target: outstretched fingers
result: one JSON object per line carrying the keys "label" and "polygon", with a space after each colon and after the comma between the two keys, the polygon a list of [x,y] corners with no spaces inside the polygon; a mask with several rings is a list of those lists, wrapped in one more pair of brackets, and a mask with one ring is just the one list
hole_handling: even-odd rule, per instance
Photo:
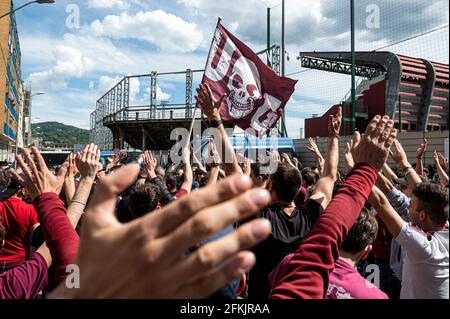
{"label": "outstretched fingers", "polygon": [[[87,215],[94,219],[99,218],[104,222],[112,223],[117,221],[114,216],[114,212],[116,205],[117,195],[123,192],[135,182],[141,167],[136,164],[130,164],[101,179],[97,187],[90,204],[86,211]],[[96,225],[103,224],[101,223],[97,223]]]}
{"label": "outstretched fingers", "polygon": [[365,132],[365,136],[370,136],[374,133],[380,122],[382,117],[378,115],[375,117],[374,117],[367,127]]}
{"label": "outstretched fingers", "polygon": [[262,189],[254,189],[220,204],[206,208],[202,210],[189,219],[164,239],[165,250],[171,252],[178,257],[190,248],[226,228],[266,207],[270,202],[270,193]]}
{"label": "outstretched fingers", "polygon": [[267,238],[271,232],[271,223],[266,219],[258,219],[245,224],[236,230],[226,236],[203,246],[183,260],[176,263],[179,265],[174,271],[174,280],[179,281],[189,277],[191,281],[195,281],[206,274],[216,270],[229,261],[242,251],[249,249]]}
{"label": "outstretched fingers", "polygon": [[238,175],[226,179],[219,183],[209,187],[206,187],[193,193],[189,196],[183,198],[169,205],[163,209],[150,215],[144,216],[142,222],[147,229],[152,229],[156,232],[156,236],[161,237],[171,232],[200,211],[227,201],[251,189],[252,185],[251,179],[247,176],[242,176]]}
{"label": "outstretched fingers", "polygon": [[382,135],[385,131],[387,125],[390,119],[389,116],[384,116],[379,122],[375,130],[372,132],[371,137],[373,139],[378,140],[382,139]]}
{"label": "outstretched fingers", "polygon": [[44,171],[48,169],[44,159],[41,155],[39,151],[36,147],[32,147],[32,152],[35,158],[36,164],[37,162],[37,167],[40,171]]}
{"label": "outstretched fingers", "polygon": [[256,262],[255,254],[246,251],[240,253],[234,257],[227,263],[225,264],[216,271],[212,273],[208,273],[197,280],[184,285],[176,292],[175,297],[181,299],[197,299],[209,297],[211,295],[231,281],[242,276],[245,273],[252,269]]}

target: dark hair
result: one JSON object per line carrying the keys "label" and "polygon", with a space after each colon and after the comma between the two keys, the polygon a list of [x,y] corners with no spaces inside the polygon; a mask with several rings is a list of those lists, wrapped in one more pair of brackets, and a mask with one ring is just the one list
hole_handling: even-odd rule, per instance
{"label": "dark hair", "polygon": [[3,242],[6,238],[6,229],[3,225],[3,224],[0,223],[0,249],[4,248],[3,247]]}
{"label": "dark hair", "polygon": [[168,173],[167,175],[166,173],[165,180],[166,184],[169,190],[170,191],[175,188],[178,189],[178,178],[172,173]]}
{"label": "dark hair", "polygon": [[317,177],[318,177],[316,173],[315,173],[313,169],[306,167],[308,168],[303,169],[301,175],[302,173],[302,179],[305,183],[307,187],[310,187],[315,185],[318,179]]}
{"label": "dark hair", "polygon": [[262,177],[264,181],[267,181],[269,178],[269,174],[261,174],[261,168],[265,166],[260,163],[259,162],[257,163],[251,163],[251,170],[252,174],[256,177]]}
{"label": "dark hair", "polygon": [[157,208],[160,197],[160,192],[159,187],[153,184],[148,183],[133,187],[130,193],[129,198],[129,208],[134,218],[138,218],[143,216],[148,213],[155,210]]}
{"label": "dark hair", "polygon": [[431,220],[433,224],[437,226],[441,226],[445,225],[448,220],[449,216],[449,189],[443,185],[426,182],[420,184],[415,187],[413,191],[413,195],[417,197],[419,201],[417,207],[417,211],[423,211],[427,213]]}
{"label": "dark hair", "polygon": [[372,244],[376,237],[378,230],[378,224],[373,214],[367,209],[364,207],[359,216],[354,224],[350,230],[347,236],[342,245],[342,250],[346,252],[352,253],[356,253],[364,250],[367,246]]}
{"label": "dark hair", "polygon": [[284,163],[280,163],[276,172],[270,176],[271,181],[273,189],[276,192],[279,199],[285,202],[290,202],[294,201],[298,194],[300,190],[302,183],[302,177],[299,170],[291,165]]}

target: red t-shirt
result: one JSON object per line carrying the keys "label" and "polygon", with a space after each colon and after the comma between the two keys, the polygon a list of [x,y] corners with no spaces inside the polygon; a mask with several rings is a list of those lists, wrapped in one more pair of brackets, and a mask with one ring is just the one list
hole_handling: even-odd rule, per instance
{"label": "red t-shirt", "polygon": [[17,265],[16,264],[28,258],[30,252],[30,239],[32,228],[32,226],[38,223],[37,213],[33,205],[28,204],[20,199],[13,197],[0,202],[0,217],[1,222],[6,229],[6,238],[4,247],[0,252],[0,265],[5,267]]}

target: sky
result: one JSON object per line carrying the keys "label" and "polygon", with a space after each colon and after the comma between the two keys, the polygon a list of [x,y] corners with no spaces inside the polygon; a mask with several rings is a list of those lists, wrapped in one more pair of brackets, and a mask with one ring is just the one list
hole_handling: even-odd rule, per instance
{"label": "sky", "polygon": [[[222,24],[255,51],[260,51],[266,47],[267,6],[272,8],[272,43],[281,44],[281,0],[57,0],[53,5],[32,5],[18,12],[17,19],[22,55],[22,70],[26,83],[32,86],[33,92],[44,91],[45,95],[36,96],[33,101],[33,122],[56,121],[86,129],[89,129],[89,115],[95,108],[96,101],[126,75],[179,71],[204,68],[209,47],[218,17],[222,17]],[[302,120],[314,114],[321,114],[344,98],[350,88],[351,77],[302,69],[297,57],[301,51],[342,51],[350,49],[349,16],[349,1],[337,0],[286,0],[286,49],[289,59],[286,63],[286,74],[299,81],[294,94],[286,108],[288,133],[293,137],[299,137]],[[448,0],[357,0],[355,9],[357,50],[374,50],[388,46],[385,50],[448,64],[449,19]],[[157,100],[168,100],[172,103],[184,103],[185,79],[181,76],[159,77]],[[131,85],[131,104],[142,105],[148,100],[148,82],[135,80]],[[442,29],[426,35],[416,36],[438,28]],[[25,0],[14,0],[16,8]],[[196,85],[200,79],[199,73],[193,80]],[[394,45],[393,44],[409,38],[413,39]]]}

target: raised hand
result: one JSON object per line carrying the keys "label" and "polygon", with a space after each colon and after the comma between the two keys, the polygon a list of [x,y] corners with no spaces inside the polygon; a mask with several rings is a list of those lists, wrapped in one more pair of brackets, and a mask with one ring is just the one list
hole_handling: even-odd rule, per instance
{"label": "raised hand", "polygon": [[438,158],[439,156],[441,166],[443,167],[446,172],[448,172],[449,168],[449,162],[448,158],[446,158],[443,154],[439,153],[438,154]]}
{"label": "raised hand", "polygon": [[63,186],[66,170],[61,168],[57,176],[53,175],[49,170],[43,158],[37,148],[33,147],[32,152],[34,160],[27,150],[22,150],[22,154],[17,156],[16,160],[23,174],[19,175],[13,170],[12,174],[28,191],[33,200],[37,197],[45,193],[54,193],[59,195]]}
{"label": "raised hand", "polygon": [[221,120],[220,113],[220,108],[223,102],[227,95],[226,94],[222,95],[219,99],[215,99],[210,87],[206,84],[201,84],[197,90],[198,96],[194,96],[200,105],[204,113],[210,121],[215,120]]}
{"label": "raised hand", "polygon": [[67,162],[68,162],[67,176],[65,177],[73,179],[78,175],[79,171],[76,164],[76,155],[72,153],[68,156]]}
{"label": "raised hand", "polygon": [[294,157],[292,160],[293,163],[295,167],[300,168],[299,164],[300,164],[299,160],[298,159]]}
{"label": "raised hand", "polygon": [[367,128],[363,137],[362,138],[358,131],[355,136],[352,152],[355,164],[362,163],[366,163],[371,165],[379,171],[383,168],[389,154],[391,147],[396,139],[398,133],[394,126],[394,121],[387,116],[382,117],[377,115],[370,123]]}
{"label": "raised hand", "polygon": [[416,154],[416,158],[420,160],[422,160],[425,152],[426,152],[427,147],[428,143],[428,141],[427,139],[423,139],[423,142],[417,150]]}
{"label": "raised hand", "polygon": [[[117,195],[133,183],[139,171],[139,165],[131,164],[101,180],[95,192],[85,215],[77,263],[80,268],[80,289],[68,289],[62,284],[51,297],[58,298],[135,298],[140,299],[153,298],[166,299],[202,298],[207,297],[222,287],[228,282],[249,271],[255,263],[255,255],[247,250],[268,237],[270,233],[270,223],[263,219],[257,219],[240,227],[230,235],[205,245],[192,254],[185,254],[189,249],[205,239],[240,220],[248,217],[269,204],[270,194],[265,190],[251,190],[251,179],[245,176],[235,176],[213,186],[204,188],[174,203],[159,211],[127,224],[120,224],[114,216]],[[126,273],[122,270],[124,264],[128,265]],[[129,250],[131,244],[135,248]],[[110,262],[114,255],[114,263]]]}
{"label": "raised hand", "polygon": [[209,158],[210,163],[217,164],[221,164],[221,157],[217,149],[214,139],[210,138],[212,139],[209,139],[209,154],[210,160]]}
{"label": "raised hand", "polygon": [[151,151],[145,151],[143,156],[143,160],[147,174],[151,180],[152,179],[156,177],[156,175],[155,170],[157,166],[157,161]]}
{"label": "raised hand", "polygon": [[393,144],[390,152],[391,156],[396,163],[402,167],[406,167],[409,166],[407,155],[404,149],[398,140],[396,139]]}
{"label": "raised hand", "polygon": [[316,141],[317,140],[313,138],[309,138],[308,141],[309,145],[308,143],[307,149],[312,153],[317,156],[318,155],[322,156],[321,155],[321,153],[317,145]]}
{"label": "raised hand", "polygon": [[433,160],[434,158],[435,165],[441,165],[441,163],[439,155],[437,151],[434,151],[433,156]]}
{"label": "raised hand", "polygon": [[289,156],[288,154],[284,153],[282,153],[281,156],[281,160],[282,162],[290,165],[295,167],[296,169],[297,167],[293,162]]}
{"label": "raised hand", "polygon": [[342,122],[342,116],[343,118],[342,111],[342,107],[339,107],[338,112],[336,115],[337,116],[330,115],[328,128],[330,136],[339,136],[341,128]]}
{"label": "raised hand", "polygon": [[182,162],[185,164],[190,164],[191,162],[191,151],[189,147],[185,147],[182,151]]}
{"label": "raised hand", "polygon": [[279,163],[281,162],[281,158],[279,152],[276,150],[274,150],[270,152],[270,157],[271,163]]}
{"label": "raised hand", "polygon": [[243,170],[244,175],[249,176],[251,175],[251,163],[250,159],[249,159],[246,157],[244,157]]}
{"label": "raised hand", "polygon": [[346,170],[349,172],[353,169],[355,164],[354,161],[352,153],[353,145],[353,141],[350,141],[350,142],[346,144],[346,149],[344,154],[345,166]]}
{"label": "raised hand", "polygon": [[86,178],[95,179],[97,172],[101,169],[100,156],[98,149],[98,146],[93,144],[88,144],[81,153],[77,154],[76,159],[75,157],[76,166],[82,178]]}

